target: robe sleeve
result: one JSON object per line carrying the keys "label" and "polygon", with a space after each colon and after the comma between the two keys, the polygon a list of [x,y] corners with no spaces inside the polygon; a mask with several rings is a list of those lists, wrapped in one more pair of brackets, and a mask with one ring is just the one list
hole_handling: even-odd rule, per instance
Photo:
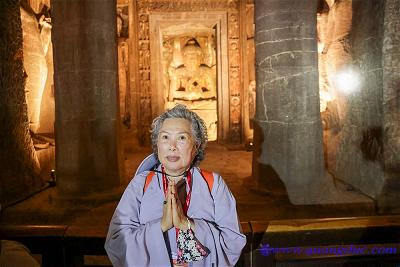
{"label": "robe sleeve", "polygon": [[215,221],[209,221],[199,218],[194,218],[195,226],[195,236],[201,243],[209,248],[211,252],[211,265],[213,262],[217,266],[234,266],[241,254],[241,252],[246,243],[246,236],[241,233],[240,224],[236,209],[236,202],[234,197],[221,176],[217,175],[215,190],[213,189],[212,194],[214,199]]}
{"label": "robe sleeve", "polygon": [[114,267],[153,266],[165,266],[169,265],[169,260],[168,251],[165,244],[163,233],[161,229],[161,218],[142,224],[140,223],[139,218],[145,175],[140,174],[133,179],[124,192],[111,220],[106,240],[105,247],[108,256]]}

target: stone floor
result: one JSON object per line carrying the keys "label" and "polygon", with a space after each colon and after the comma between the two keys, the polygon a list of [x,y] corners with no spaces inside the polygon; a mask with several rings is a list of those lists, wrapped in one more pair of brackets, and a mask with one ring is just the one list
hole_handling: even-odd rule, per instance
{"label": "stone floor", "polygon": [[[207,150],[206,159],[201,163],[202,168],[220,173],[227,183],[236,198],[240,221],[289,219],[310,218],[324,218],[375,215],[375,206],[373,201],[359,192],[349,189],[344,185],[337,182],[337,193],[346,198],[355,200],[352,204],[298,206],[292,205],[285,195],[273,193],[258,185],[251,176],[252,152],[223,146],[211,142]],[[120,195],[143,158],[151,152],[149,148],[132,149],[125,157],[125,171],[124,184],[121,188],[102,194],[95,195],[85,199],[78,199],[71,201],[60,200],[58,196],[57,187],[48,189],[20,203],[5,209],[2,213],[0,219],[0,224],[90,224],[95,222],[103,227],[107,226]]]}

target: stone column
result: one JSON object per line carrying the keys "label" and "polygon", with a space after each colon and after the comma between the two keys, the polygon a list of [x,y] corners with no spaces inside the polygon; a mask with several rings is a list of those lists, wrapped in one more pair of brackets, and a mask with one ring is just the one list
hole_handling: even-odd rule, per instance
{"label": "stone column", "polygon": [[118,132],[119,128],[119,117],[117,72],[116,0],[53,0],[52,5],[53,20],[54,24],[52,39],[54,47],[54,66],[56,113],[56,168],[57,180],[60,191],[65,197],[73,197],[86,196],[92,193],[108,190],[119,185],[121,173],[120,169]]}
{"label": "stone column", "polygon": [[399,209],[399,204],[400,197],[399,193],[400,187],[400,96],[399,92],[400,78],[400,31],[400,2],[397,0],[386,0],[385,7],[382,59],[383,71],[383,114],[384,133],[383,146],[384,148],[383,159],[385,175],[385,184],[378,201],[378,207],[385,212],[397,206],[397,213]]}
{"label": "stone column", "polygon": [[325,187],[323,152],[322,145],[322,131],[319,109],[318,62],[316,32],[316,15],[317,1],[313,0],[255,0],[255,14],[256,32],[255,36],[256,50],[256,78],[257,90],[256,94],[255,147],[260,149],[255,151],[253,162],[253,173],[260,183],[265,185],[272,190],[286,190],[292,203],[297,204],[318,204],[324,202],[324,190],[330,186]]}

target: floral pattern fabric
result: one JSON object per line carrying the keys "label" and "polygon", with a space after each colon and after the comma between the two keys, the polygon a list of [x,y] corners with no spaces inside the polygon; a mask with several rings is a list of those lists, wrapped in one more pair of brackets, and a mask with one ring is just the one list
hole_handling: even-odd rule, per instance
{"label": "floral pattern fabric", "polygon": [[190,229],[186,230],[179,230],[178,234],[177,243],[177,260],[176,260],[178,264],[182,264],[202,260],[209,255],[210,252],[209,249],[201,244],[194,235],[193,231]]}

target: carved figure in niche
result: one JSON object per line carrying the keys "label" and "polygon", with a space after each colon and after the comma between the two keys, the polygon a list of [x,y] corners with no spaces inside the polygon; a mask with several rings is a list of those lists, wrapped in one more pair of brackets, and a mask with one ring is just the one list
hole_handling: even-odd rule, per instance
{"label": "carved figure in niche", "polygon": [[123,113],[122,123],[129,129],[131,125],[130,104],[131,100],[130,87],[129,73],[128,54],[128,43],[125,41],[121,41],[118,43],[119,65],[119,81],[120,99],[121,103],[120,108]]}
{"label": "carved figure in niche", "polygon": [[122,68],[122,69],[125,73],[128,69],[128,46],[126,41],[122,41],[118,43],[119,62],[118,63]]}
{"label": "carved figure in niche", "polygon": [[128,38],[129,36],[129,29],[128,27],[129,23],[128,6],[124,6],[122,7],[118,7],[117,10],[117,34],[119,38]]}
{"label": "carved figure in niche", "polygon": [[137,2],[137,6],[139,11],[139,13],[146,13],[147,11],[147,5],[148,5],[146,1],[142,1],[138,0]]}
{"label": "carved figure in niche", "polygon": [[253,121],[255,116],[255,112],[256,94],[256,84],[255,80],[251,80],[249,84],[248,98],[249,100],[249,124],[251,129],[253,129]]}
{"label": "carved figure in niche", "polygon": [[229,0],[228,3],[228,5],[229,9],[234,10],[236,10],[238,7],[238,1],[236,0]]}
{"label": "carved figure in niche", "polygon": [[173,101],[174,99],[187,100],[216,99],[216,70],[214,65],[212,67],[202,64],[203,54],[202,50],[198,43],[195,39],[189,39],[182,50],[182,56],[183,64],[175,68],[172,62],[168,70],[168,74],[170,79],[169,97],[169,101]]}
{"label": "carved figure in niche", "polygon": [[205,49],[203,50],[204,54],[203,58],[204,64],[206,64],[208,66],[212,66],[216,65],[216,56],[214,44],[216,43],[216,42],[211,34],[207,37],[201,38],[202,42],[201,44],[204,44]]}
{"label": "carved figure in niche", "polygon": [[240,89],[239,71],[239,69],[237,68],[230,68],[230,80],[229,78],[230,90],[231,94],[233,94],[234,95],[239,93],[240,92],[239,87]]}
{"label": "carved figure in niche", "polygon": [[150,93],[150,72],[148,71],[142,71],[141,74],[141,81],[140,79],[141,86],[140,95],[143,96],[148,96]]}
{"label": "carved figure in niche", "polygon": [[147,15],[143,14],[139,16],[139,39],[144,40],[148,40],[149,38],[149,30],[148,19]]}
{"label": "carved figure in niche", "polygon": [[238,38],[239,36],[239,30],[238,15],[235,13],[231,13],[229,16],[229,37],[232,38]]}
{"label": "carved figure in niche", "polygon": [[41,37],[43,50],[45,55],[47,55],[49,47],[51,43],[51,31],[52,27],[51,22],[51,18],[49,17],[45,17],[45,15],[42,15],[39,20],[40,36]]}
{"label": "carved figure in niche", "polygon": [[233,124],[238,124],[240,121],[240,98],[237,96],[233,96],[231,99],[231,120]]}
{"label": "carved figure in niche", "polygon": [[48,69],[46,58],[46,54],[50,45],[51,35],[51,26],[49,18],[47,19],[41,15],[40,21],[37,20],[36,14],[29,13],[30,8],[28,7],[27,9],[21,8],[21,20],[23,35],[23,43],[24,67],[26,78],[25,90],[26,96],[30,131],[33,133],[37,133],[40,126],[40,122],[41,104],[43,95],[48,77]]}
{"label": "carved figure in niche", "polygon": [[[168,40],[167,40],[163,42],[162,51],[162,69],[164,70],[168,70],[168,68],[171,63],[172,59],[172,55],[173,51],[171,42]],[[168,75],[163,75],[163,88],[168,88],[168,90],[166,90],[166,95],[168,96],[168,100],[169,98],[168,93],[169,95],[170,81]]]}
{"label": "carved figure in niche", "polygon": [[140,46],[140,50],[139,55],[140,53],[139,68],[142,69],[146,69],[150,68],[150,55],[149,44],[146,42],[142,42]]}

